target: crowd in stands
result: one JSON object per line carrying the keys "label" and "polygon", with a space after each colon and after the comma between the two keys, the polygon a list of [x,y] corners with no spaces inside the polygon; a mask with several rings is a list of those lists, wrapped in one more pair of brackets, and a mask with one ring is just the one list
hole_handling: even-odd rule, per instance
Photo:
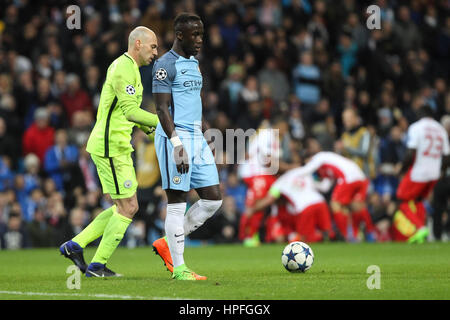
{"label": "crowd in stands", "polygon": [[[113,60],[127,50],[127,35],[136,25],[146,25],[158,35],[160,55],[171,49],[174,36],[172,22],[176,14],[184,11],[195,12],[202,18],[205,30],[204,46],[198,57],[203,78],[203,112],[209,125],[224,132],[228,128],[256,129],[265,121],[281,116],[288,129],[282,137],[283,162],[300,163],[300,152],[306,137],[316,137],[324,150],[333,150],[357,161],[371,180],[368,204],[372,218],[379,231],[378,241],[389,241],[390,218],[395,208],[395,193],[399,180],[398,171],[404,154],[407,127],[416,120],[416,110],[426,103],[433,108],[435,117],[450,132],[450,93],[449,89],[450,51],[450,9],[448,1],[402,0],[341,1],[321,0],[200,0],[172,1],[156,0],[58,1],[4,0],[0,12],[0,249],[57,246],[82,230],[97,214],[111,205],[111,198],[103,195],[94,164],[84,148],[95,121],[96,110],[107,68]],[[138,182],[139,211],[127,232],[124,244],[130,247],[150,244],[164,232],[165,200],[160,184],[159,171],[153,143],[137,128],[132,139]],[[245,209],[246,186],[237,174],[237,165],[219,164],[218,168],[224,197],[223,206],[205,225],[190,236],[192,246],[201,241],[220,243],[238,242],[239,217]],[[449,212],[441,202],[438,213],[431,197],[428,203],[430,218],[436,225],[433,237],[440,239],[450,230]],[[151,66],[140,68],[144,90],[143,108],[155,112],[151,92]],[[372,3],[380,7],[381,29],[368,30],[366,7]],[[66,7],[73,4],[80,6],[81,29],[68,29]],[[345,135],[362,129],[360,149],[350,148]],[[192,191],[189,202],[194,203],[196,194]]]}

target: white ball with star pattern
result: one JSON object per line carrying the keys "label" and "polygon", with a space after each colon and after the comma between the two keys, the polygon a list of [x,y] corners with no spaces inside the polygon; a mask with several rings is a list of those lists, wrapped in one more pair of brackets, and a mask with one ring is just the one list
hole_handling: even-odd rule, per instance
{"label": "white ball with star pattern", "polygon": [[314,261],[314,254],[310,246],[303,242],[296,241],[288,244],[284,249],[282,253],[281,260],[284,267],[290,272],[304,272],[310,269]]}

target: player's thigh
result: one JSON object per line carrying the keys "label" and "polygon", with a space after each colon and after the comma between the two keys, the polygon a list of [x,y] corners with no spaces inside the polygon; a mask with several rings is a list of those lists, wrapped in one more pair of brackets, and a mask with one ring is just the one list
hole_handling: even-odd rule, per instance
{"label": "player's thigh", "polygon": [[348,206],[351,202],[353,197],[353,193],[352,186],[349,184],[345,183],[341,183],[336,185],[332,193],[331,200],[334,202],[338,203],[342,206]]}
{"label": "player's thigh", "polygon": [[[207,196],[213,200],[220,200],[221,198],[219,184],[219,180],[218,171],[214,159],[214,157],[211,150],[204,139],[202,137],[202,148],[196,150],[190,170],[192,170],[190,178],[190,188],[198,190],[206,197]],[[203,197],[200,193],[199,196],[203,199],[209,199]]]}
{"label": "player's thigh", "polygon": [[298,233],[302,235],[305,235],[314,231],[315,225],[315,210],[311,206],[306,208],[300,213],[300,214],[296,216],[296,228]]}
{"label": "player's thigh", "polygon": [[426,185],[426,183],[415,182],[411,180],[410,174],[410,170],[403,178],[400,182],[400,183],[397,189],[396,195],[397,199],[405,201],[414,200],[418,199],[422,194]]}
{"label": "player's thigh", "polygon": [[220,186],[221,185],[218,184],[210,186],[195,189],[200,198],[206,200],[222,200],[222,195],[220,190]]}
{"label": "player's thigh", "polygon": [[131,198],[136,192],[138,185],[132,159],[130,154],[127,154],[114,157],[108,157],[108,158],[95,155],[91,155],[97,170],[102,186],[103,192],[110,194],[112,199],[120,199]]}
{"label": "player's thigh", "polygon": [[173,155],[173,147],[167,137],[157,134],[155,137],[155,147],[159,165],[161,177],[162,189],[167,190],[177,190],[186,192],[190,190],[190,178],[192,170],[192,166],[189,167],[189,171],[184,174],[179,173],[176,166]]}

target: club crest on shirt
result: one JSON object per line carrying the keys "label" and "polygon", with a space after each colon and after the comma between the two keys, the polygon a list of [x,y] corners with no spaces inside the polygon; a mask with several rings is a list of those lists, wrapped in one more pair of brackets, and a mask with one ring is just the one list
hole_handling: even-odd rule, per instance
{"label": "club crest on shirt", "polygon": [[160,68],[156,71],[155,75],[156,79],[161,81],[165,79],[167,76],[167,72],[164,68]]}
{"label": "club crest on shirt", "polygon": [[129,188],[132,186],[132,181],[130,180],[126,180],[124,183],[124,187],[128,189]]}
{"label": "club crest on shirt", "polygon": [[136,91],[135,90],[134,86],[132,85],[128,85],[125,90],[126,90],[126,93],[130,95],[134,95]]}
{"label": "club crest on shirt", "polygon": [[172,180],[174,184],[179,184],[181,181],[181,177],[179,176],[174,176]]}

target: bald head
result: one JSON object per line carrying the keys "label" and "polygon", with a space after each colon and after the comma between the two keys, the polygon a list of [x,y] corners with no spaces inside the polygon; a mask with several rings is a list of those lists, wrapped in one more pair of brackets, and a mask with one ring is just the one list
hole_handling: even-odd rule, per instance
{"label": "bald head", "polygon": [[144,26],[138,26],[130,32],[128,39],[128,49],[129,49],[136,45],[136,40],[145,41],[149,41],[150,39],[148,38],[155,38],[156,40],[156,36],[154,32],[150,29]]}
{"label": "bald head", "polygon": [[138,26],[130,32],[128,39],[128,52],[135,60],[139,66],[149,65],[157,55],[157,47],[158,47],[156,34],[150,29],[144,26]]}

